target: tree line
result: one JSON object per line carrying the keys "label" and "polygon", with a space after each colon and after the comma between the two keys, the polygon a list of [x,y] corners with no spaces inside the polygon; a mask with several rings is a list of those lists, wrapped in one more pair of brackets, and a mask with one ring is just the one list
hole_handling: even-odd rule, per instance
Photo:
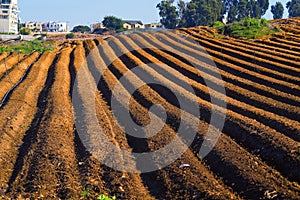
{"label": "tree line", "polygon": [[[161,18],[161,23],[167,28],[171,29],[181,27],[191,27],[203,25],[212,25],[216,21],[221,21],[226,18],[227,23],[231,23],[235,21],[239,21],[247,17],[260,19],[267,11],[269,8],[269,0],[192,0],[188,2],[181,0],[176,1],[174,0],[163,0],[156,6],[159,10],[159,14]],[[285,5],[289,13],[289,17],[293,17],[300,16],[300,0],[291,0]],[[279,19],[283,17],[284,9],[284,5],[280,2],[276,2],[276,4],[271,6],[271,10],[274,19]]]}

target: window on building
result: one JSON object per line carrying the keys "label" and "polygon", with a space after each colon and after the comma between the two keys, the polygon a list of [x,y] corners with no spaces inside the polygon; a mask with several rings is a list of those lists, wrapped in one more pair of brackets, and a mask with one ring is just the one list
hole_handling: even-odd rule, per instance
{"label": "window on building", "polygon": [[11,0],[2,0],[2,4],[11,4]]}
{"label": "window on building", "polygon": [[8,12],[8,10],[3,10],[2,13],[7,14]]}
{"label": "window on building", "polygon": [[0,15],[0,19],[8,19],[8,16],[6,15]]}

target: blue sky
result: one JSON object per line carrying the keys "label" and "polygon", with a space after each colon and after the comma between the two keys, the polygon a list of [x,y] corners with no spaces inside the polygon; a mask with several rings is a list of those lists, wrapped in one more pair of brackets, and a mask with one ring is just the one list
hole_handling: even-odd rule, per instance
{"label": "blue sky", "polygon": [[[49,1],[39,0],[19,0],[20,13],[22,22],[29,21],[38,21],[43,22],[52,20],[55,21],[67,21],[70,27],[80,24],[88,25],[97,22],[102,21],[105,16],[112,15],[125,19],[140,20],[144,23],[149,23],[159,21],[158,11],[155,6],[161,1],[159,0],[110,0],[106,1],[102,0],[87,0],[83,1],[75,0],[53,0]],[[272,19],[272,15],[269,10],[265,17],[268,19]],[[273,5],[277,0],[270,0],[270,4]],[[284,5],[289,0],[280,0]],[[285,13],[285,17],[287,17],[287,13]]]}

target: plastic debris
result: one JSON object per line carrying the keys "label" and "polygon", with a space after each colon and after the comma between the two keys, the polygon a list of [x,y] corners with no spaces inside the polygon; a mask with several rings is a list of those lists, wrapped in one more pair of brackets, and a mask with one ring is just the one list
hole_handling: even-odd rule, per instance
{"label": "plastic debris", "polygon": [[183,168],[190,167],[190,165],[188,164],[183,164],[179,166],[179,168]]}
{"label": "plastic debris", "polygon": [[273,199],[278,196],[277,192],[275,191],[270,192],[268,189],[264,194],[267,199]]}

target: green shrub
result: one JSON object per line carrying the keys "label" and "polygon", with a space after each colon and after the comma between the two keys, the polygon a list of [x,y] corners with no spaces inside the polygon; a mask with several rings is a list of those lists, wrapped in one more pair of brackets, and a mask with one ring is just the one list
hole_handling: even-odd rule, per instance
{"label": "green shrub", "polygon": [[261,20],[261,24],[262,26],[266,26],[270,23],[269,22],[267,19],[263,18]]}
{"label": "green shrub", "polygon": [[76,36],[75,35],[74,33],[70,33],[66,35],[66,39],[72,39]]}
{"label": "green shrub", "polygon": [[38,52],[42,53],[42,52],[54,50],[55,46],[52,42],[47,42],[36,40],[33,41],[27,42],[21,42],[8,45],[4,45],[0,46],[0,53],[7,52],[18,52],[26,54],[29,54],[35,51]]}
{"label": "green shrub", "polygon": [[81,194],[82,198],[84,198],[84,199],[89,197],[90,195],[89,190],[86,188],[85,187]]}
{"label": "green shrub", "polygon": [[22,27],[20,30],[20,34],[25,35],[30,35],[31,34],[31,30],[28,28]]}
{"label": "green shrub", "polygon": [[219,21],[215,21],[217,22],[214,22],[213,27],[214,28],[219,32],[217,33],[223,33],[225,29],[225,24]]}
{"label": "green shrub", "polygon": [[268,27],[269,23],[266,19],[261,19],[251,18],[247,17],[239,22],[236,22],[229,25],[225,27],[225,34],[228,35],[232,37],[248,39],[255,39],[264,36],[273,34],[280,31],[278,28],[269,26]]}

